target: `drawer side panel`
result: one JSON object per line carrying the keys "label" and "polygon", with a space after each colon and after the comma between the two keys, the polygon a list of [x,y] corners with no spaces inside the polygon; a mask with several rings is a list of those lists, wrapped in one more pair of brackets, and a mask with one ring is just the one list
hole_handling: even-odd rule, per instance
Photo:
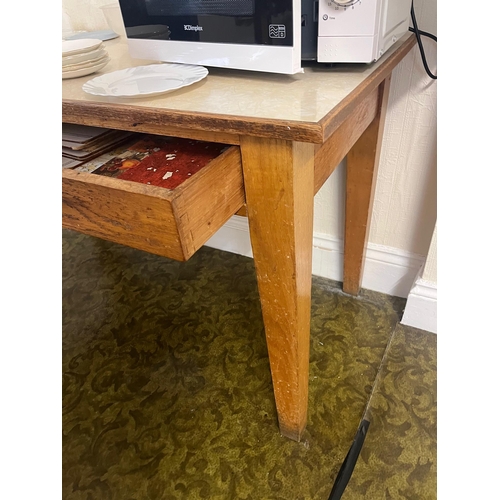
{"label": "drawer side panel", "polygon": [[186,260],[180,241],[175,218],[172,210],[172,206],[169,200],[103,185],[86,182],[77,178],[63,178],[62,186],[63,202],[62,212],[63,216],[63,227],[166,257],[181,261]]}
{"label": "drawer side panel", "polygon": [[186,183],[175,193],[175,197],[172,202],[176,218],[179,223],[179,231],[188,258],[204,244],[237,211],[244,205],[245,199],[240,151],[238,147],[231,147],[193,178],[191,182]]}

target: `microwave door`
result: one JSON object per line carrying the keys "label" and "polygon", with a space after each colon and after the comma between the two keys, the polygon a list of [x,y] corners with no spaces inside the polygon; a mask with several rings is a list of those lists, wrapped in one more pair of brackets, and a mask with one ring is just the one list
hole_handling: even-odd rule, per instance
{"label": "microwave door", "polygon": [[276,0],[272,3],[265,0],[119,0],[127,36],[130,55],[135,58],[149,59],[171,62],[290,74],[301,72],[301,0]]}

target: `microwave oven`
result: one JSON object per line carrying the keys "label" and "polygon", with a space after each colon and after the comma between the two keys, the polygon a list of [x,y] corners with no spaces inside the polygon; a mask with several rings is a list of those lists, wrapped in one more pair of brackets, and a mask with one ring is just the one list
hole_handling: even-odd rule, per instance
{"label": "microwave oven", "polygon": [[370,63],[375,61],[408,30],[409,24],[411,0],[164,0],[119,0],[131,57],[151,60],[287,74],[302,72],[302,61],[316,61],[320,63]]}

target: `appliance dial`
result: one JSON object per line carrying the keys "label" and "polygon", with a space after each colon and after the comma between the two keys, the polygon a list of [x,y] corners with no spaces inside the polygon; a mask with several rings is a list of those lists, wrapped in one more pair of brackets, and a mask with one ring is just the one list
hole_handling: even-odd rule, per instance
{"label": "appliance dial", "polygon": [[335,4],[339,6],[346,7],[358,2],[360,0],[332,0],[334,4]]}

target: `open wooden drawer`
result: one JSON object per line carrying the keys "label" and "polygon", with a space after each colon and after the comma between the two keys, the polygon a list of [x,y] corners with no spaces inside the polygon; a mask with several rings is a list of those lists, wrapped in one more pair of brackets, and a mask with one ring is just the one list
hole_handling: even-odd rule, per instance
{"label": "open wooden drawer", "polygon": [[240,152],[238,147],[231,146],[173,190],[137,182],[64,169],[62,174],[63,216],[63,227],[177,260],[184,261],[191,257],[245,202]]}

